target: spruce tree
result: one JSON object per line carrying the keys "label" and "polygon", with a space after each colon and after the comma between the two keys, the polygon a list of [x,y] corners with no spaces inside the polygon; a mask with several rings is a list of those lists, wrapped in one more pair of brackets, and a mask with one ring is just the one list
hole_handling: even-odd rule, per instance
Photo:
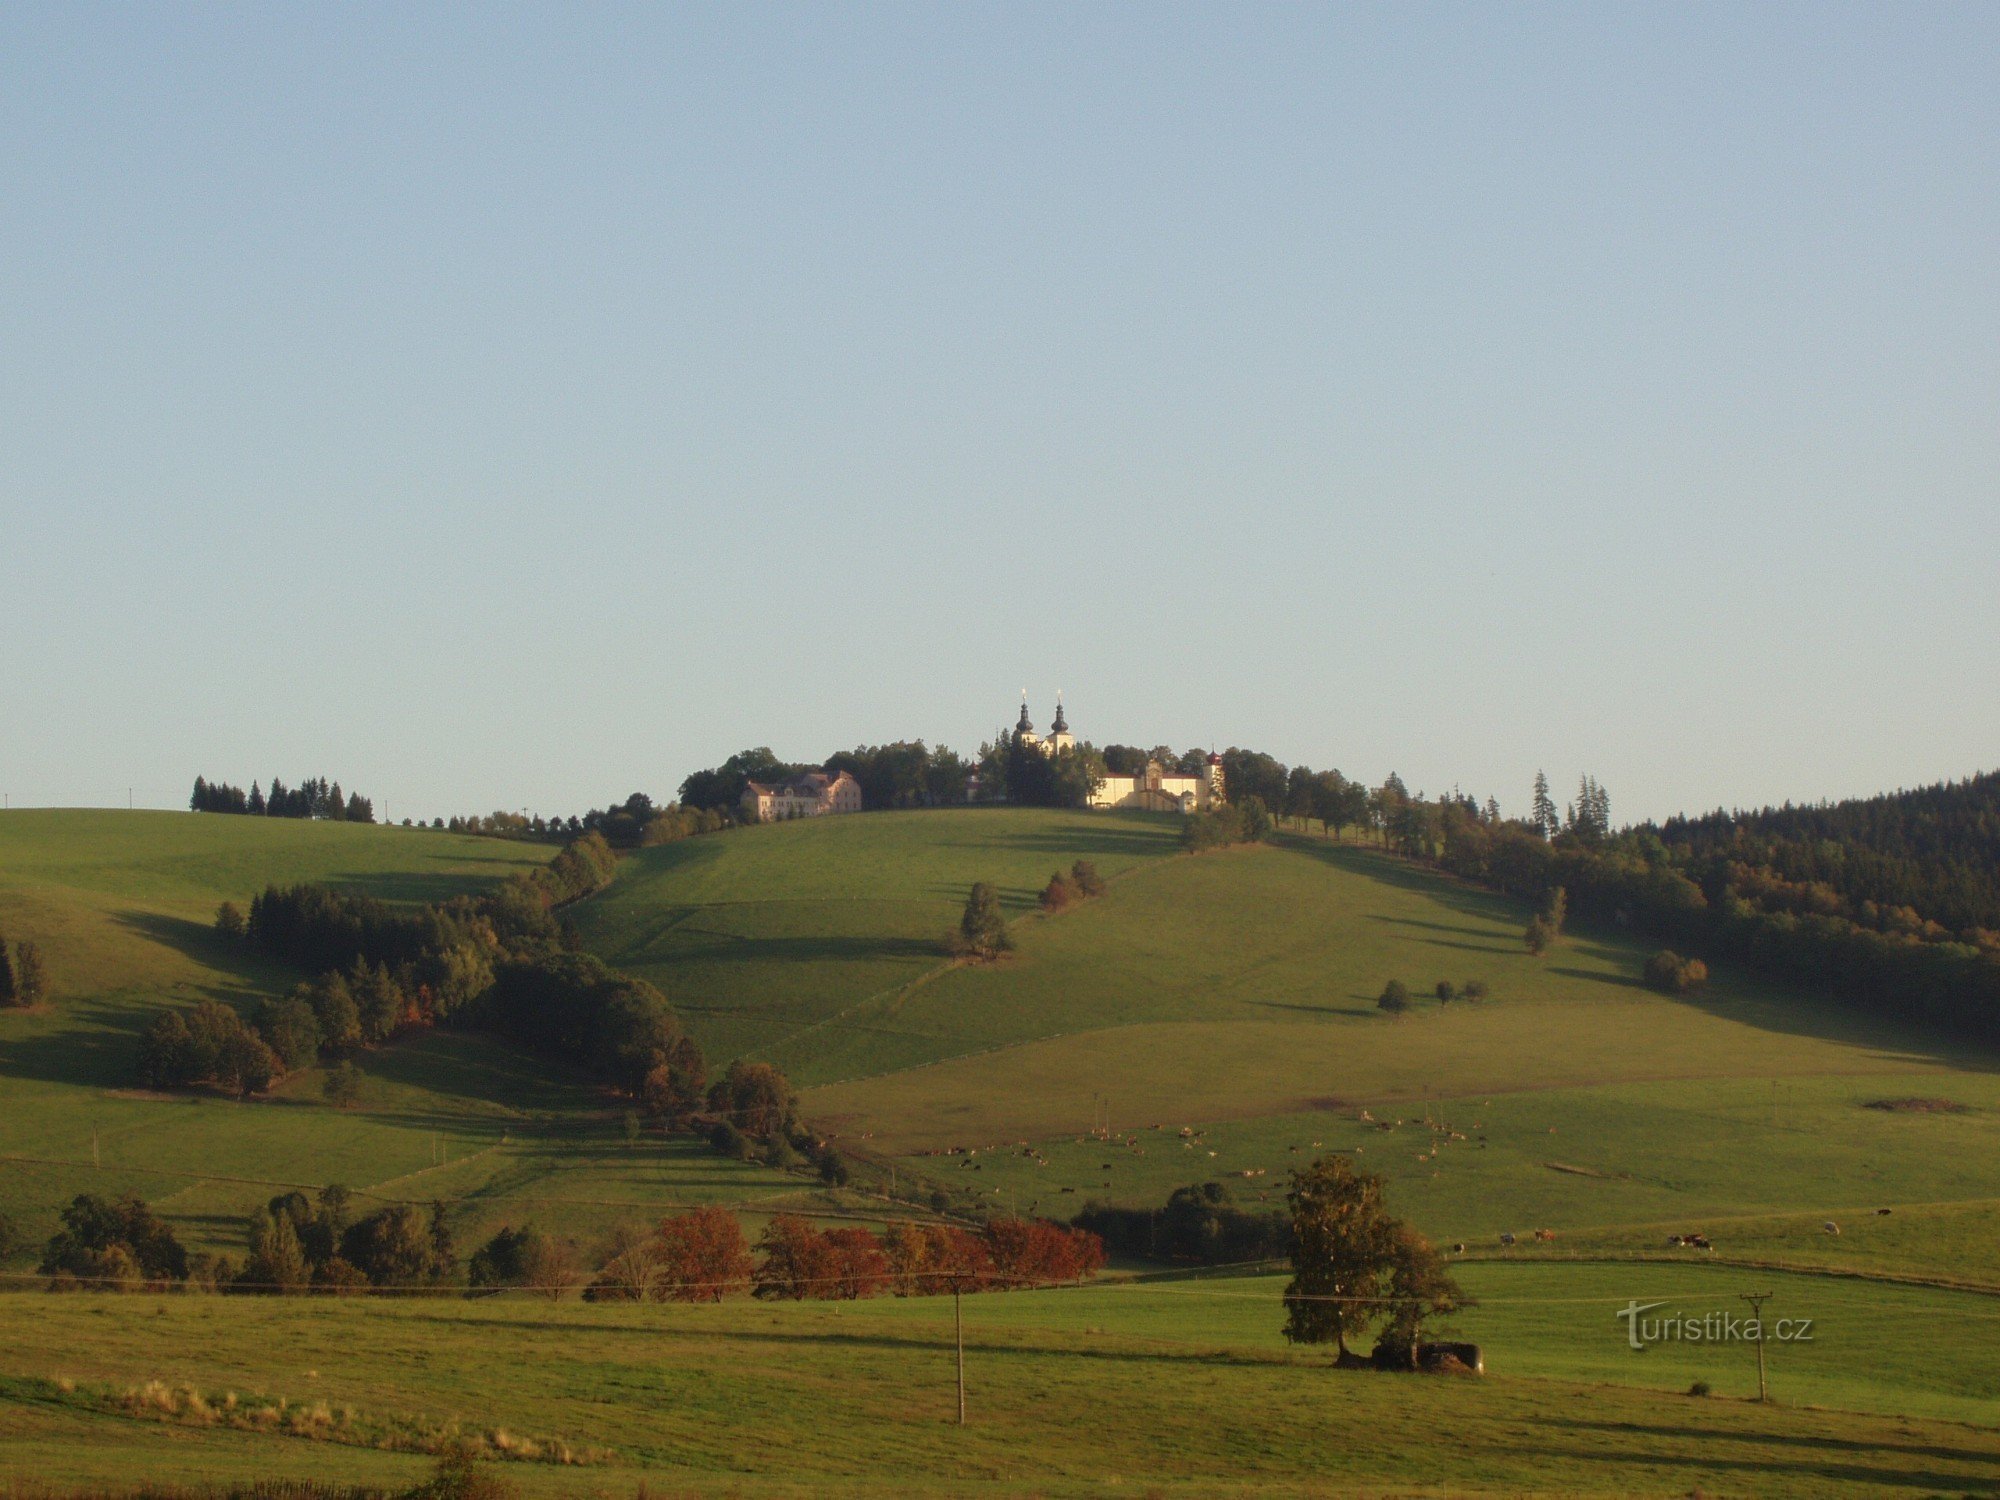
{"label": "spruce tree", "polygon": [[253,779],[253,785],[249,795],[247,810],[251,815],[262,815],[266,813],[266,803],[263,794],[257,781]]}
{"label": "spruce tree", "polygon": [[1534,783],[1532,807],[1529,823],[1544,839],[1552,837],[1561,826],[1550,793],[1546,774],[1538,769]]}
{"label": "spruce tree", "polygon": [[13,987],[15,1004],[26,1007],[40,1004],[46,996],[46,974],[38,947],[35,943],[25,941],[18,944],[15,950]]}

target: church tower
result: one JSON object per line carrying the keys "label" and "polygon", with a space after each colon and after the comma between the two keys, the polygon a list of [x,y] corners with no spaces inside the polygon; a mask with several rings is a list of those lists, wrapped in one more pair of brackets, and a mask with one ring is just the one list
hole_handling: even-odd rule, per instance
{"label": "church tower", "polygon": [[1022,694],[1022,705],[1015,731],[1015,741],[1025,747],[1038,747],[1041,743],[1040,737],[1035,733],[1029,714],[1026,688]]}
{"label": "church tower", "polygon": [[1075,740],[1067,725],[1060,690],[1057,692],[1057,706],[1048,743],[1051,753],[1057,753],[1074,747]]}

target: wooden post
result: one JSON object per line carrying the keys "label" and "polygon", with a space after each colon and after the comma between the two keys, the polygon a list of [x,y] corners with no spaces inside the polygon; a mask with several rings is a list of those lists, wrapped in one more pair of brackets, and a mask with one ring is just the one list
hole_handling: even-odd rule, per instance
{"label": "wooden post", "polygon": [[1756,1347],[1758,1375],[1758,1399],[1760,1403],[1768,1402],[1768,1392],[1766,1378],[1764,1327],[1761,1311],[1763,1302],[1771,1297],[1770,1291],[1750,1294],[1739,1294],[1740,1299],[1751,1305],[1757,1328]]}

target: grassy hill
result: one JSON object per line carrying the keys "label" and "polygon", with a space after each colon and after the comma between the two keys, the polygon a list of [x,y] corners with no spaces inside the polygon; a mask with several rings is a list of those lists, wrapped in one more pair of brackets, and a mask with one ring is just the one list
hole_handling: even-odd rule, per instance
{"label": "grassy hill", "polygon": [[[1312,1492],[1329,1484],[1416,1490],[1794,1494],[1993,1488],[2000,1466],[1990,1409],[2000,1282],[2000,1070],[1993,1059],[1719,967],[1704,993],[1668,999],[1635,983],[1647,949],[1614,933],[1576,932],[1543,960],[1524,952],[1525,909],[1374,852],[1305,837],[1195,857],[1177,852],[1177,819],[1018,810],[956,810],[807,821],[702,838],[629,856],[610,889],[573,910],[590,946],[661,985],[714,1059],[773,1057],[805,1084],[808,1115],[885,1168],[1065,1218],[1088,1198],[1153,1206],[1175,1186],[1219,1177],[1251,1208],[1280,1203],[1287,1168],[1339,1148],[1389,1177],[1391,1206],[1448,1245],[1479,1304],[1457,1326],[1486,1346],[1493,1376],[1481,1383],[1338,1375],[1277,1341],[1276,1280],[1256,1275],[970,1299],[975,1428],[948,1425],[948,1307],[936,1301],[618,1309],[577,1304],[165,1299],[136,1319],[105,1298],[0,1297],[0,1440],[35,1472],[97,1482],[293,1472],[406,1484],[422,1461],[379,1448],[457,1424],[567,1444],[594,1464],[512,1466],[532,1493],[625,1493],[642,1473],[699,1489],[781,1494],[880,1489],[1093,1493],[1141,1476],[1164,1492]],[[529,1217],[582,1237],[682,1202],[726,1202],[755,1219],[779,1207],[879,1212],[676,1142],[624,1140],[615,1100],[483,1037],[438,1033],[371,1053],[363,1107],[327,1110],[310,1073],[256,1104],[152,1098],[127,1087],[131,1038],[157,1006],[283,987],[295,977],[209,943],[207,915],[271,879],[327,878],[405,901],[478,885],[547,850],[425,834],[168,816],[16,814],[0,820],[0,925],[46,943],[61,987],[45,1014],[0,1016],[0,1207],[40,1235],[59,1200],[82,1187],[133,1187],[162,1205],[194,1242],[235,1249],[242,1214],[285,1183],[341,1179],[379,1198],[452,1200],[465,1238]],[[1744,1348],[1626,1350],[1612,1312],[1631,1298],[1719,1308],[1762,1286],[1822,1331],[1773,1365],[1784,1409],[1671,1395],[1698,1378],[1740,1395],[1752,1376]],[[156,1379],[359,1413],[320,1440],[125,1412],[117,1394]],[[993,966],[950,965],[938,945],[974,879],[995,881],[1014,920],[1016,953]],[[1081,857],[1112,878],[1106,895],[1053,919],[1034,909],[1042,882]],[[1391,977],[1424,994],[1439,979],[1485,981],[1491,998],[1384,1016],[1373,1001]],[[1714,1257],[1667,1252],[1668,1233],[1711,1233]],[[1501,1250],[1498,1235],[1542,1226],[1556,1242]],[[1873,1108],[1904,1098],[1950,1100],[1953,1110]],[[67,854],[61,817],[83,822]]]}
{"label": "grassy hill", "polygon": [[713,1059],[747,1053],[782,1059],[802,1082],[825,1077],[840,1038],[860,1035],[858,1056],[873,1060],[872,1047],[892,1048],[895,1033],[868,1018],[939,967],[939,940],[957,921],[971,883],[992,881],[1011,915],[1028,913],[1051,873],[1087,858],[1112,880],[1177,852],[1177,819],[1021,809],[962,809],[792,821],[656,847],[626,858],[613,887],[574,911],[588,946],[613,966],[661,985]]}
{"label": "grassy hill", "polygon": [[[1176,819],[1013,810],[968,810],[811,820],[646,852],[579,914],[587,939],[607,960],[659,982],[711,1048],[772,1058],[805,1084],[809,1114],[848,1145],[1018,1208],[1066,1216],[1087,1199],[1157,1205],[1178,1184],[1222,1177],[1248,1206],[1280,1202],[1286,1169],[1324,1150],[1347,1149],[1392,1180],[1399,1208],[1438,1238],[1496,1245],[1499,1234],[1546,1226],[1622,1254],[1658,1247],[1668,1233],[1743,1221],[1746,1255],[1920,1274],[1948,1259],[1958,1275],[2000,1283],[2000,1251],[1978,1232],[2000,1192],[2000,1077],[1993,1060],[1723,967],[1697,997],[1664,998],[1637,983],[1649,946],[1607,932],[1576,932],[1542,960],[1521,944],[1525,908],[1370,850],[1292,834],[1274,845],[1186,857],[1175,851]],[[1016,954],[994,966],[950,966],[934,944],[973,879],[996,878],[1015,913]],[[1033,913],[1033,894],[1048,872],[1082,856],[1117,874],[1106,896],[1050,920]],[[1440,979],[1486,981],[1492,998],[1386,1016],[1373,1003],[1391,977],[1424,994]],[[1920,1211],[1928,1237],[1857,1228],[1882,1205]],[[1949,1096],[1964,1112],[1889,1113],[1868,1105],[1900,1096]],[[1837,1241],[1820,1229],[1829,1216],[1850,1229]]]}
{"label": "grassy hill", "polygon": [[482,888],[549,859],[550,848],[399,828],[179,813],[39,810],[0,813],[0,934],[42,944],[52,976],[52,1002],[37,1012],[0,1012],[0,1207],[32,1247],[53,1231],[57,1209],[78,1191],[136,1191],[160,1208],[193,1246],[240,1252],[243,1217],[281,1189],[343,1181],[371,1200],[453,1200],[461,1238],[475,1238],[503,1220],[535,1219],[583,1237],[679,1203],[718,1201],[753,1207],[814,1201],[797,1179],[720,1159],[690,1141],[626,1141],[614,1102],[567,1074],[481,1036],[438,1033],[363,1054],[364,1094],[359,1108],[336,1112],[320,1103],[318,1070],[297,1074],[267,1099],[244,1103],[214,1097],[154,1096],[132,1086],[138,1035],[161,1008],[209,998],[242,1003],[290,989],[303,975],[214,938],[209,925],[221,900],[245,902],[269,882],[317,881],[409,904]]}

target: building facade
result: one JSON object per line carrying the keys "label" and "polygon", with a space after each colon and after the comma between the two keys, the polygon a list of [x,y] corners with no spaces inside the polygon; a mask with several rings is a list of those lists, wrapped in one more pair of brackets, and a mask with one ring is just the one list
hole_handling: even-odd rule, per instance
{"label": "building facade", "polygon": [[[1222,759],[1212,752],[1200,773],[1187,773],[1151,757],[1139,772],[1131,774],[1106,774],[1087,804],[1095,808],[1132,808],[1189,813],[1206,810],[1226,800]],[[1051,756],[1074,748],[1077,742],[1068,725],[1060,695],[1048,737],[1037,735],[1024,700],[1015,730],[1016,742]]]}
{"label": "building facade", "polygon": [[741,802],[746,821],[773,822],[795,818],[857,812],[863,808],[859,784],[851,774],[843,770],[834,775],[816,771],[789,781],[764,783],[753,780],[747,783]]}

